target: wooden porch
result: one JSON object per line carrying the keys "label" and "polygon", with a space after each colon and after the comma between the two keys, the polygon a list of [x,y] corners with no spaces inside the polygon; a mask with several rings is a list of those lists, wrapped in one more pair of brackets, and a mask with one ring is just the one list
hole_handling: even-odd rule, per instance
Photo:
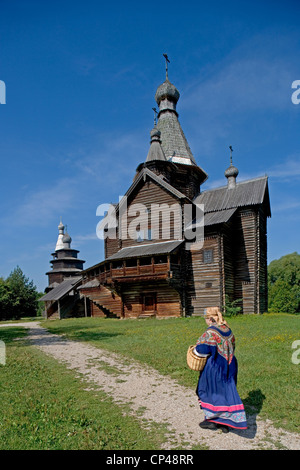
{"label": "wooden porch", "polygon": [[[159,315],[166,298],[172,312],[177,311],[176,316],[180,316],[180,296],[177,288],[181,283],[180,269],[181,271],[180,255],[167,254],[163,256],[151,256],[109,261],[107,260],[85,272],[80,290],[83,295],[100,308],[96,315],[106,316],[113,315],[119,317],[146,317]],[[149,305],[151,298],[156,299],[151,301],[153,306]],[[151,286],[151,297],[149,294],[149,286]],[[172,304],[176,304],[175,310]],[[156,293],[160,291],[161,295]]]}

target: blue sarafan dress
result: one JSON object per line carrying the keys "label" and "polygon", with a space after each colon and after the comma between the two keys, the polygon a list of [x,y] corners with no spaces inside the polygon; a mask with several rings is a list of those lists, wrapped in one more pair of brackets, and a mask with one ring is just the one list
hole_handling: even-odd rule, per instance
{"label": "blue sarafan dress", "polygon": [[235,346],[235,339],[231,330],[225,325],[219,326],[210,326],[202,336],[198,340],[194,350],[196,354],[208,356],[206,364],[200,375],[196,391],[202,409],[205,415],[205,419],[212,422],[238,429],[247,429],[247,424],[245,410],[236,388],[238,367],[236,358],[234,354]]}

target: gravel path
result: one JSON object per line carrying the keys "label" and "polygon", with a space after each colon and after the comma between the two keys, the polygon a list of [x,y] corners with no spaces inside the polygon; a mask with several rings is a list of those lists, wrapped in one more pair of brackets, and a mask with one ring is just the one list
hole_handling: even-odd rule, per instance
{"label": "gravel path", "polygon": [[[248,430],[232,430],[227,434],[223,434],[220,430],[216,431],[202,430],[199,426],[199,422],[205,418],[199,407],[195,391],[180,385],[174,380],[161,375],[155,370],[132,361],[129,363],[119,356],[86,344],[66,339],[61,336],[51,334],[37,322],[16,323],[17,326],[23,326],[29,329],[29,337],[33,345],[52,357],[65,364],[67,368],[74,370],[87,385],[87,389],[100,389],[109,394],[116,403],[141,419],[142,424],[154,422],[168,428],[168,439],[163,448],[168,449],[173,449],[179,446],[187,450],[196,445],[205,445],[212,450],[286,449],[295,450],[300,450],[300,435],[292,433],[273,427],[271,422],[262,420],[256,415],[248,416]],[[13,324],[8,324],[0,326],[13,326]],[[197,379],[195,375],[195,386]]]}

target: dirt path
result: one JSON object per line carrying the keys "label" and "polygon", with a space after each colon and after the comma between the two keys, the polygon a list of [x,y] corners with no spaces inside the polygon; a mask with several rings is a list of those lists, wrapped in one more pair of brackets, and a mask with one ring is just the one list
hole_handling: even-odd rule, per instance
{"label": "dirt path", "polygon": [[[87,384],[87,388],[98,388],[110,395],[115,402],[128,410],[133,414],[141,418],[143,425],[147,422],[154,422],[166,426],[168,431],[168,441],[163,448],[170,449],[180,446],[186,450],[197,444],[206,445],[213,450],[283,449],[300,450],[300,435],[274,428],[271,423],[263,421],[256,415],[248,417],[248,430],[231,430],[228,434],[224,434],[220,431],[211,431],[199,429],[199,422],[205,418],[198,405],[197,398],[193,390],[180,385],[174,380],[161,375],[155,370],[141,365],[133,361],[129,364],[120,356],[83,343],[73,341],[50,333],[36,322],[16,323],[29,329],[29,337],[33,345],[52,357],[65,364],[67,368],[74,370]],[[3,326],[13,326],[9,324]]]}

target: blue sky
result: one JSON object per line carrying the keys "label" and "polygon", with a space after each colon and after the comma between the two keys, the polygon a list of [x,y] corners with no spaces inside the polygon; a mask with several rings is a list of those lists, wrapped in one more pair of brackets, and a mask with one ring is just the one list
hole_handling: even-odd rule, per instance
{"label": "blue sky", "polygon": [[292,82],[300,79],[300,55],[299,2],[290,0],[214,1],[166,1],[162,2],[118,1],[0,1],[0,79],[6,83],[6,104],[0,106],[1,209],[0,213],[1,253],[0,276],[6,277],[18,265],[42,292],[47,284],[46,272],[56,243],[61,215],[73,240],[72,246],[80,250],[80,257],[86,260],[85,268],[103,260],[103,246],[96,236],[96,209],[99,204],[115,202],[130,186],[138,164],[146,159],[149,146],[149,133],[153,125],[154,93],[165,77],[164,52],[170,57],[169,77],[181,93],[177,107],[179,119],[197,163],[208,173],[209,177],[202,190],[226,184],[224,173],[229,164],[229,145],[233,146],[233,162],[239,169],[239,181],[267,174],[269,178],[272,216],[268,223],[268,262],[299,249],[300,217],[300,106],[292,103]]}

